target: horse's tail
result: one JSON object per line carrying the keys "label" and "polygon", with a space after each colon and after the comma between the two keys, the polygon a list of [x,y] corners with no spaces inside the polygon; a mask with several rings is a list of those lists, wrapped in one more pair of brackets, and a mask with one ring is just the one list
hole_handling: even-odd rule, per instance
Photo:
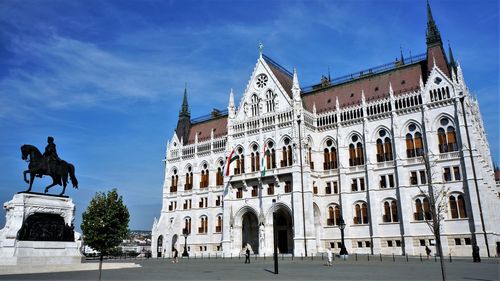
{"label": "horse's tail", "polygon": [[78,189],[78,181],[75,175],[75,169],[73,165],[68,163],[68,165],[69,169],[68,169],[71,181],[74,188]]}

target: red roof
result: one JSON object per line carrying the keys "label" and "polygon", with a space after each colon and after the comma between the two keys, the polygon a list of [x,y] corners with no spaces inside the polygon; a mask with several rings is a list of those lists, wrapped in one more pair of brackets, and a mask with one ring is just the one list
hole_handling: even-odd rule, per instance
{"label": "red roof", "polygon": [[211,133],[214,129],[214,138],[221,137],[227,135],[227,116],[218,117],[202,122],[193,124],[190,129],[188,140],[188,144],[193,144],[195,141],[195,136],[198,135],[198,142],[207,140],[211,138]]}
{"label": "red roof", "polygon": [[275,77],[277,78],[279,83],[284,89],[290,98],[294,98],[291,90],[293,85],[293,77],[291,73],[286,70],[267,56],[263,55],[263,57],[267,63]]}
{"label": "red roof", "polygon": [[391,83],[395,96],[408,92],[415,91],[420,88],[420,77],[422,74],[422,66],[419,62],[414,64],[404,66],[382,73],[373,75],[358,79],[345,83],[316,90],[311,93],[306,93],[302,96],[304,107],[311,112],[315,103],[317,113],[334,110],[336,106],[336,98],[338,97],[339,103],[342,108],[351,105],[360,104],[362,100],[361,92],[363,91],[367,101],[379,99],[389,96],[389,82]]}

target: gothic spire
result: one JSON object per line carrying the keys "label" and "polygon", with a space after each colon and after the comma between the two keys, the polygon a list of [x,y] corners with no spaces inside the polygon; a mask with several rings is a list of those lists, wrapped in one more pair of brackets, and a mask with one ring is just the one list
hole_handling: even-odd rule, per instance
{"label": "gothic spire", "polygon": [[449,54],[449,63],[450,69],[453,69],[456,73],[457,69],[456,63],[453,56],[453,55],[451,46],[448,40]]}
{"label": "gothic spire", "polygon": [[187,99],[187,84],[186,84],[184,92],[183,101],[181,108],[181,110],[179,114],[179,117],[185,117],[190,118],[190,112]]}
{"label": "gothic spire", "polygon": [[433,18],[431,8],[429,2],[429,0],[427,0],[427,30],[426,39],[427,45],[440,44],[442,44],[441,37],[439,31],[435,22]]}

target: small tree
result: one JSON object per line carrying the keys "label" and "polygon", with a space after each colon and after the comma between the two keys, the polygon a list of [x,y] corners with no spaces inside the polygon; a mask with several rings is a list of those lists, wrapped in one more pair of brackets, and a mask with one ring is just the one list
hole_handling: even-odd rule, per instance
{"label": "small tree", "polygon": [[98,191],[89,204],[86,211],[82,215],[82,222],[81,226],[85,239],[85,243],[100,253],[99,272],[99,281],[101,278],[103,256],[106,255],[116,247],[127,237],[128,233],[129,213],[127,207],[123,204],[122,197],[118,195],[115,188],[106,194]]}
{"label": "small tree", "polygon": [[427,219],[424,214],[425,221],[429,227],[434,236],[436,244],[436,250],[440,260],[441,272],[443,281],[447,280],[441,240],[441,230],[444,219],[448,209],[448,196],[449,188],[446,188],[444,184],[436,183],[433,179],[437,176],[432,171],[432,167],[436,165],[431,165],[428,154],[422,157],[424,162],[428,186],[428,190],[424,190],[419,187],[419,189],[423,196],[429,201],[429,205],[431,218]]}

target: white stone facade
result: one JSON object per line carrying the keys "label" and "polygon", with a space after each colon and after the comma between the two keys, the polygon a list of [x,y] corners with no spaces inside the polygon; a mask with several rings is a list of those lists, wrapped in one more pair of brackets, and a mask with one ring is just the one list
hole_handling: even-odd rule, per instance
{"label": "white stone facade", "polygon": [[[187,219],[191,221],[191,232],[187,239],[190,254],[239,255],[249,243],[253,252],[262,255],[271,255],[273,250],[273,199],[277,201],[280,217],[277,223],[282,252],[292,253],[298,256],[323,252],[329,247],[338,253],[341,237],[338,222],[341,216],[345,222],[345,243],[349,253],[425,255],[425,245],[432,245],[433,236],[425,220],[425,203],[421,191],[428,192],[429,184],[422,155],[427,155],[431,165],[432,187],[446,191],[446,211],[443,215],[442,236],[444,255],[470,256],[475,238],[482,256],[495,256],[500,243],[500,215],[496,211],[500,206],[495,184],[493,164],[477,100],[471,95],[465,83],[460,65],[449,68],[449,76],[434,63],[428,73],[417,74],[416,87],[395,92],[393,78],[382,83],[388,95],[365,97],[366,88],[356,92],[360,99],[350,104],[328,99],[333,105],[317,104],[312,90],[300,89],[296,71],[292,76],[268,58],[260,54],[239,106],[235,106],[232,91],[230,95],[227,115],[214,117],[227,119],[227,133],[217,137],[213,128],[208,139],[198,140],[196,128],[190,131],[196,134],[192,143],[186,142],[175,134],[167,144],[165,159],[165,181],[163,187],[163,205],[159,219],[155,219],[152,231],[152,256],[170,256],[171,247],[175,246],[182,253],[185,240],[182,235]],[[257,152],[262,157],[265,144],[276,153],[276,169],[268,166],[264,176],[260,168],[252,169],[251,154]],[[217,185],[217,175],[233,149],[244,156],[244,172],[236,172],[237,162],[230,165],[230,175]],[[381,73],[402,73],[411,66],[400,65]],[[205,180],[202,175],[208,170],[208,187],[200,187]],[[416,149],[408,151],[408,134]],[[171,188],[175,174],[178,178],[176,190]],[[417,149],[417,134],[420,134],[421,150]],[[325,148],[331,159],[325,163]],[[356,81],[371,80],[361,75]],[[273,192],[268,193],[270,183],[275,186]],[[192,188],[184,189],[189,180]],[[380,138],[382,147],[376,144]],[[289,80],[283,78],[278,75],[288,76]],[[218,225],[220,216],[223,225]]]}

